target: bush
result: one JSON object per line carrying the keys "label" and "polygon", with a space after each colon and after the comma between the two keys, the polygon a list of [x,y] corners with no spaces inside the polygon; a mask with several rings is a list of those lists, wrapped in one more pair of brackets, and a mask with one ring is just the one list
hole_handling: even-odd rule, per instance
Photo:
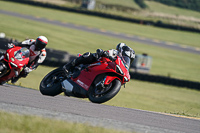
{"label": "bush", "polygon": [[142,8],[147,8],[147,6],[144,2],[144,0],[135,0],[136,3]]}

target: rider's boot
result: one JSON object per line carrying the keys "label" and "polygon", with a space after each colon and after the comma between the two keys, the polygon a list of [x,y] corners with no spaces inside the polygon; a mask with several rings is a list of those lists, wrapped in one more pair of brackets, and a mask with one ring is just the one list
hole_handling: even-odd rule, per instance
{"label": "rider's boot", "polygon": [[73,71],[76,65],[77,66],[81,64],[89,64],[97,60],[94,56],[94,55],[87,52],[88,53],[86,53],[83,55],[73,60],[69,63],[63,66],[63,70],[64,69],[66,73],[69,73],[69,71]]}
{"label": "rider's boot", "polygon": [[63,66],[64,71],[67,73],[69,73],[71,70],[72,72],[75,67],[75,60],[77,59],[75,59],[73,60],[67,64]]}

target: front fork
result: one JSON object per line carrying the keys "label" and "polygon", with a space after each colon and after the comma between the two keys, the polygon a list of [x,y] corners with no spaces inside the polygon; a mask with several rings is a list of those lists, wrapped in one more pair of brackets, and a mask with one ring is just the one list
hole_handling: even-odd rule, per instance
{"label": "front fork", "polygon": [[113,80],[118,79],[121,81],[121,79],[120,79],[116,76],[106,76],[105,78],[104,85],[109,85]]}
{"label": "front fork", "polygon": [[110,84],[113,80],[118,79],[121,81],[118,77],[114,76],[105,76],[105,78],[96,84],[96,87],[99,88],[105,88],[105,86]]}

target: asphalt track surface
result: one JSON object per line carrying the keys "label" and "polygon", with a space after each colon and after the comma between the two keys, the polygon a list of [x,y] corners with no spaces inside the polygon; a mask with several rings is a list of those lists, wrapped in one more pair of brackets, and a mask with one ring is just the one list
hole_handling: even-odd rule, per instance
{"label": "asphalt track surface", "polygon": [[84,26],[80,25],[76,25],[71,23],[66,23],[54,20],[50,20],[43,18],[36,17],[28,15],[25,15],[8,11],[0,10],[0,13],[6,15],[17,17],[30,20],[46,23],[59,26],[83,31],[92,33],[97,34],[113,37],[118,38],[129,40],[134,42],[138,42],[140,43],[152,45],[161,47],[168,48],[180,51],[190,52],[191,53],[200,54],[200,48],[183,45],[178,44],[170,42],[166,42],[164,41],[151,39],[143,37],[132,35],[125,34],[121,33],[118,33],[110,31],[103,29],[98,29]]}
{"label": "asphalt track surface", "polygon": [[66,121],[84,123],[90,124],[93,126],[98,126],[108,128],[114,128],[120,130],[128,131],[132,131],[150,133],[180,133],[184,132],[189,133],[200,133],[200,119],[186,118],[182,116],[173,116],[168,114],[164,114],[146,111],[127,108],[117,107],[100,104],[95,104],[88,101],[83,100],[71,97],[68,97],[59,95],[55,97],[43,96],[38,90],[30,89],[6,84],[0,87],[0,111],[14,112],[22,114],[33,115],[63,120]]}

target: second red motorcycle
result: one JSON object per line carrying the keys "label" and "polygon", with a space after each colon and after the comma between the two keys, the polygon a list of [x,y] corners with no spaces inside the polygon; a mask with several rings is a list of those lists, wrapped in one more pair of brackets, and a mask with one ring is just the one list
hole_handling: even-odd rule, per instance
{"label": "second red motorcycle", "polygon": [[0,85],[1,85],[7,82],[13,78],[18,76],[22,70],[26,65],[28,65],[29,60],[29,56],[30,52],[29,49],[16,46],[16,47],[11,48],[7,50],[5,54],[1,55],[0,60]]}

